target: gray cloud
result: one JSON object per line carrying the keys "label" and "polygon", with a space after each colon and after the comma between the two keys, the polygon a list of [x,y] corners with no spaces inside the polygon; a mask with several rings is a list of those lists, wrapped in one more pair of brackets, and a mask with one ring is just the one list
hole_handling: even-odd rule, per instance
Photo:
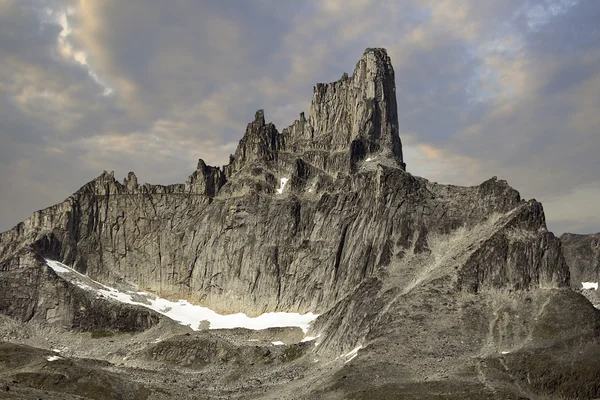
{"label": "gray cloud", "polygon": [[592,0],[514,0],[486,2],[475,0],[380,1],[366,0],[280,1],[276,0],[211,2],[142,0],[120,1],[4,0],[0,2],[0,142],[0,187],[12,189],[1,191],[0,230],[8,229],[36,209],[58,202],[106,168],[121,176],[134,169],[142,181],[170,183],[184,180],[200,156],[213,165],[225,163],[256,109],[263,108],[280,130],[308,108],[314,83],[338,79],[344,71],[350,72],[365,47],[386,46],[395,66],[401,131],[409,170],[435,181],[474,185],[494,175],[505,178],[526,196],[544,201],[551,230],[600,231],[599,213],[594,209],[600,192],[599,166],[600,132],[600,49],[597,22],[600,18],[600,4]]}

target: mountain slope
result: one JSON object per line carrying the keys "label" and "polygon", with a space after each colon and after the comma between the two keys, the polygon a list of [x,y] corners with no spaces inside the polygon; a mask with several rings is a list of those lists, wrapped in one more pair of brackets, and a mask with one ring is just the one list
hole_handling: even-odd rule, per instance
{"label": "mountain slope", "polygon": [[[220,398],[220,392],[235,398],[533,398],[547,397],[590,398],[600,394],[596,379],[578,383],[576,376],[593,376],[597,363],[586,355],[598,353],[600,316],[587,300],[569,289],[570,277],[560,240],[547,231],[543,209],[535,200],[525,201],[504,181],[493,178],[474,187],[435,184],[406,172],[398,129],[394,70],[384,49],[367,49],[352,74],[332,83],[316,85],[308,119],[304,115],[280,133],[259,109],[229,162],[221,168],[206,165],[201,159],[186,183],[167,186],[140,184],[131,172],[122,184],[105,172],[58,205],[40,211],[0,237],[0,312],[25,324],[37,323],[68,331],[107,329],[117,331],[153,330],[163,316],[130,304],[123,325],[107,319],[88,327],[77,296],[87,296],[76,283],[49,269],[44,258],[61,262],[96,281],[135,292],[144,290],[174,301],[182,299],[224,314],[244,312],[251,317],[271,312],[321,313],[307,333],[316,339],[302,343],[295,332],[285,335],[296,338],[283,344],[249,345],[244,335],[204,332],[166,338],[160,345],[137,341],[135,349],[119,348],[132,360],[166,363],[180,374],[189,374],[188,367],[205,368],[204,376],[212,385],[201,394],[207,398]],[[160,386],[160,373],[144,372],[143,377]],[[84,307],[105,307],[100,300],[92,297]],[[168,387],[187,395],[186,387],[173,384]],[[552,374],[539,366],[545,362],[552,366]]]}

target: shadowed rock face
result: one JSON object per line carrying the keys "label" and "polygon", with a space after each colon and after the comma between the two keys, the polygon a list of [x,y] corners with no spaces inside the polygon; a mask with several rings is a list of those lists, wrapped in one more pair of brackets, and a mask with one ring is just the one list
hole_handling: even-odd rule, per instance
{"label": "shadowed rock face", "polygon": [[146,330],[159,322],[159,314],[147,309],[108,301],[79,287],[70,284],[57,276],[52,270],[41,267],[45,262],[34,252],[26,249],[11,258],[11,263],[4,263],[0,281],[0,308],[4,314],[21,321],[30,321],[42,324],[47,323],[61,329],[84,331],[115,331],[134,332]]}
{"label": "shadowed rock face", "polygon": [[508,215],[512,235],[492,234],[473,257],[460,266],[455,289],[474,293],[489,287],[519,289],[567,286],[569,279],[558,241],[546,229],[543,211],[539,203],[522,201],[518,193],[503,181],[494,178],[474,188],[438,185],[406,173],[398,130],[394,74],[389,57],[383,49],[367,49],[351,76],[344,75],[338,82],[316,85],[309,118],[303,116],[280,134],[272,123],[266,124],[262,110],[256,113],[229,164],[221,168],[207,166],[202,160],[186,183],[166,186],[139,184],[131,172],[122,185],[106,172],[86,185],[62,203],[35,213],[32,217],[0,236],[0,268],[5,277],[23,269],[22,251],[59,260],[102,282],[131,284],[170,297],[188,298],[223,312],[245,312],[253,316],[269,310],[325,312],[354,289],[359,283],[409,253],[429,252],[427,237],[481,224],[494,215]]}
{"label": "shadowed rock face", "polygon": [[[564,256],[569,268],[571,277],[571,289],[578,290],[596,307],[600,307],[600,294],[597,285],[600,281],[600,233],[583,235],[579,234],[565,233],[560,238],[562,245]],[[585,287],[583,283],[586,283]]]}
{"label": "shadowed rock face", "polygon": [[595,234],[583,235],[569,233],[565,233],[560,238],[562,244],[564,256],[570,269],[571,277],[571,284],[574,289],[582,289],[582,282],[600,282],[600,233]]}

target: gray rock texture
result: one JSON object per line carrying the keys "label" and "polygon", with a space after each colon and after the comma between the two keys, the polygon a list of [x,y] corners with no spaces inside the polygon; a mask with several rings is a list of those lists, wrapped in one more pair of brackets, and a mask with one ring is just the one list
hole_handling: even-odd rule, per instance
{"label": "gray rock texture", "polygon": [[[397,317],[403,313],[393,312],[396,307],[413,308],[414,303],[424,302],[429,303],[428,307],[438,307],[438,303],[456,303],[457,291],[460,297],[467,297],[471,294],[478,294],[481,300],[492,293],[564,287],[569,275],[560,251],[560,243],[550,232],[540,231],[540,204],[534,201],[520,203],[514,210],[502,215],[497,214],[482,222],[467,228],[463,227],[446,234],[430,233],[426,241],[426,250],[419,252],[415,247],[404,254],[404,258],[396,258],[382,271],[361,282],[357,289],[316,321],[314,329],[324,337],[322,349],[333,347],[334,352],[344,352],[350,350],[356,343],[367,342],[370,335],[383,335],[390,332],[389,325],[404,320]],[[426,331],[430,335],[436,330],[432,327]],[[433,324],[447,317],[432,319]],[[545,249],[542,254],[530,249]],[[441,324],[444,330],[449,329],[445,324]],[[474,330],[476,336],[484,337]],[[456,326],[457,332],[463,330]],[[459,318],[454,323],[461,323]],[[431,301],[430,296],[437,300]]]}
{"label": "gray rock texture", "polygon": [[562,244],[564,257],[569,267],[571,276],[571,284],[574,289],[581,289],[581,282],[600,282],[600,233],[584,235],[579,234],[565,233],[560,238]]}
{"label": "gray rock texture", "polygon": [[560,238],[562,245],[564,257],[569,267],[571,278],[571,288],[580,292],[593,304],[597,307],[600,307],[600,293],[597,286],[584,288],[583,284],[585,281],[588,285],[593,284],[597,285],[600,281],[600,233],[594,234],[582,234],[564,233]]}
{"label": "gray rock texture", "polygon": [[65,400],[90,399],[97,400],[143,400],[148,399],[151,393],[145,386],[133,381],[125,375],[107,371],[109,363],[83,359],[68,359],[60,357],[54,361],[48,361],[48,357],[57,356],[53,352],[32,347],[0,342],[0,399],[26,399]]}
{"label": "gray rock texture", "polygon": [[556,240],[546,229],[541,205],[533,201],[526,203],[503,181],[492,179],[474,188],[438,185],[405,173],[398,127],[393,67],[384,49],[367,49],[351,77],[345,75],[338,82],[316,85],[309,119],[301,118],[280,134],[272,124],[266,124],[262,110],[256,113],[229,164],[221,168],[207,166],[202,160],[186,183],[166,186],[139,184],[131,172],[122,185],[106,171],[62,203],[40,211],[0,237],[0,267],[5,275],[23,268],[18,254],[27,248],[38,255],[64,262],[94,279],[111,284],[127,283],[166,297],[185,298],[223,312],[244,312],[254,315],[273,310],[325,312],[358,284],[410,251],[427,252],[427,235],[445,234],[461,226],[473,226],[496,214],[516,213],[511,222],[515,230],[524,233],[522,238],[491,237],[479,255],[462,266],[457,286],[462,290],[475,292],[484,287],[508,287],[516,289],[568,285],[568,273]]}
{"label": "gray rock texture", "polygon": [[[542,205],[534,200],[526,201],[504,181],[493,178],[474,187],[444,186],[406,173],[398,130],[394,72],[385,50],[368,48],[352,73],[333,83],[316,85],[308,119],[304,115],[280,133],[259,109],[227,165],[213,168],[201,161],[186,183],[166,186],[139,184],[133,172],[121,183],[106,171],[61,203],[43,210],[0,236],[0,309],[5,337],[24,337],[21,344],[60,343],[74,357],[89,356],[121,365],[101,365],[101,371],[127,377],[119,391],[142,385],[153,398],[377,399],[495,399],[590,398],[599,397],[600,314],[583,296],[569,289],[570,275],[560,240],[547,230]],[[239,312],[255,315],[270,311],[314,312],[322,315],[311,326],[312,341],[302,341],[299,330],[188,332],[133,306],[118,306],[90,297],[45,266],[43,258],[60,261],[101,282],[119,287],[132,287],[172,299],[183,298],[224,313]],[[61,327],[68,332],[55,330],[42,340],[19,333],[32,331],[34,323]],[[123,330],[140,332],[99,338],[71,331]],[[29,380],[14,390],[47,390]],[[597,270],[583,266],[577,278]],[[74,387],[71,393],[80,394],[86,388]],[[271,341],[284,339],[285,345],[275,346]],[[12,362],[0,359],[0,368]]]}
{"label": "gray rock texture", "polygon": [[84,331],[117,331],[132,332],[145,330],[159,322],[160,318],[159,314],[144,308],[119,303],[98,297],[88,291],[67,282],[59,277],[50,269],[42,266],[45,262],[32,251],[25,250],[12,258],[13,266],[7,263],[2,266],[0,284],[0,308],[3,314],[21,321],[53,325],[61,329]]}

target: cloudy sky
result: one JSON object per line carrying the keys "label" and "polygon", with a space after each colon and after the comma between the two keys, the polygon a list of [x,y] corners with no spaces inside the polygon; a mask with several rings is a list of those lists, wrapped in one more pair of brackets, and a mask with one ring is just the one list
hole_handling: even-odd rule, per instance
{"label": "cloudy sky", "polygon": [[366,47],[386,47],[395,67],[401,136],[409,172],[439,182],[473,186],[495,175],[506,180],[525,197],[543,201],[550,230],[557,232],[600,232],[600,0],[203,0],[0,0],[0,231],[7,230],[36,210],[59,202],[105,170],[114,170],[120,180],[132,169],[142,182],[167,184],[185,181],[201,157],[214,166],[224,164],[259,107],[280,130],[309,108],[314,83],[337,80],[345,71],[350,73]]}

